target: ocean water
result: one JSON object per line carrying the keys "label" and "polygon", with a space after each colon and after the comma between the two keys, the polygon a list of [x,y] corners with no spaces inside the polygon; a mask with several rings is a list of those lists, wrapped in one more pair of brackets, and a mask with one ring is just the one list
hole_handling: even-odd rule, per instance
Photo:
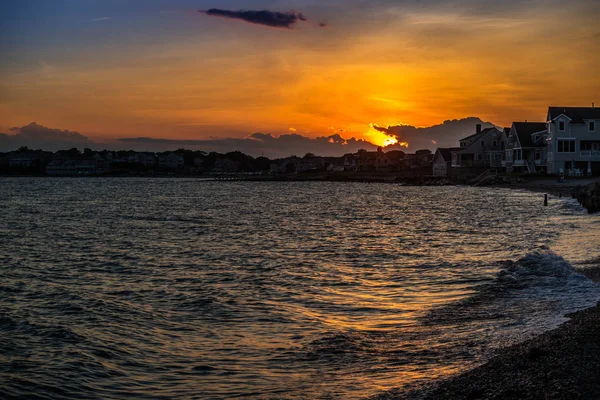
{"label": "ocean water", "polygon": [[600,288],[575,270],[600,265],[599,217],[587,215],[573,200],[551,198],[549,207],[543,207],[541,194],[501,189],[458,187],[405,187],[397,185],[353,183],[212,182],[182,179],[4,178],[0,180],[0,398],[44,399],[229,399],[233,398],[348,399],[372,397],[392,388],[408,388],[436,380],[479,364],[503,346],[527,339],[566,320],[565,314],[597,304]]}

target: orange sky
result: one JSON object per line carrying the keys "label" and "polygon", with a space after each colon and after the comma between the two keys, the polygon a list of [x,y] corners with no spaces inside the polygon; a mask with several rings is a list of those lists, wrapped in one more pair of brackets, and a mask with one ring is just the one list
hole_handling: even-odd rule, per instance
{"label": "orange sky", "polygon": [[[381,1],[389,7],[373,8],[367,20],[349,12],[338,16],[335,7],[313,10],[329,22],[324,30],[307,24],[291,29],[277,29],[186,12],[162,13],[158,23],[146,24],[143,15],[139,24],[128,28],[123,39],[117,34],[125,26],[115,17],[86,24],[68,24],[69,40],[59,34],[43,39],[29,36],[17,50],[2,42],[10,61],[0,68],[0,131],[34,121],[47,126],[78,131],[95,139],[140,136],[186,139],[217,137],[243,137],[256,131],[278,135],[293,132],[312,137],[338,133],[345,137],[364,137],[376,143],[384,138],[369,136],[371,124],[429,126],[447,119],[475,116],[505,127],[515,120],[542,120],[548,105],[589,105],[593,100],[600,104],[600,49],[599,6],[593,2],[547,2],[537,7],[508,9],[501,12],[475,14],[445,8],[438,12],[417,9],[392,7]],[[49,21],[44,29],[59,29]],[[156,40],[149,40],[147,32],[155,32]]]}

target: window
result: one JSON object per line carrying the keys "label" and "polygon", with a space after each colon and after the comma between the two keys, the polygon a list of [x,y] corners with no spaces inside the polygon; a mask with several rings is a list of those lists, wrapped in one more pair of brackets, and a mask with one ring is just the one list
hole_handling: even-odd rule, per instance
{"label": "window", "polygon": [[560,121],[559,124],[559,131],[564,131],[565,129],[565,123],[564,121]]}
{"label": "window", "polygon": [[595,121],[590,121],[589,124],[589,131],[595,131]]}
{"label": "window", "polygon": [[558,140],[558,153],[574,153],[575,151],[575,140]]}
{"label": "window", "polygon": [[481,141],[481,146],[484,147],[485,146],[485,142],[483,141]]}
{"label": "window", "polygon": [[494,140],[493,143],[493,147],[497,147],[497,141]]}

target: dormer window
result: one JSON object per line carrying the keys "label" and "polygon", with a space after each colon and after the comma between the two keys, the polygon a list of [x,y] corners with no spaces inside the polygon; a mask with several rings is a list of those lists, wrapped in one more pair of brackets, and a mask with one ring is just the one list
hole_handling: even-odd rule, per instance
{"label": "dormer window", "polygon": [[590,121],[589,124],[589,131],[593,132],[594,130],[595,132],[595,121]]}
{"label": "dormer window", "polygon": [[564,131],[565,129],[565,123],[564,121],[560,121],[559,124],[559,131]]}

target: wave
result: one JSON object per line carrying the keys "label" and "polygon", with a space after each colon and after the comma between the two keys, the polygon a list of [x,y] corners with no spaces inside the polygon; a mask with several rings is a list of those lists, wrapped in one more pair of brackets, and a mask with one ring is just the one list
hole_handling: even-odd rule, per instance
{"label": "wave", "polygon": [[542,248],[527,254],[516,261],[503,261],[499,263],[500,270],[492,282],[477,287],[475,294],[463,300],[431,310],[423,319],[424,324],[447,324],[467,323],[488,331],[488,335],[498,340],[491,346],[500,347],[522,341],[543,332],[557,327],[568,319],[568,314],[594,306],[600,301],[600,286],[577,271],[564,258],[547,248]]}

